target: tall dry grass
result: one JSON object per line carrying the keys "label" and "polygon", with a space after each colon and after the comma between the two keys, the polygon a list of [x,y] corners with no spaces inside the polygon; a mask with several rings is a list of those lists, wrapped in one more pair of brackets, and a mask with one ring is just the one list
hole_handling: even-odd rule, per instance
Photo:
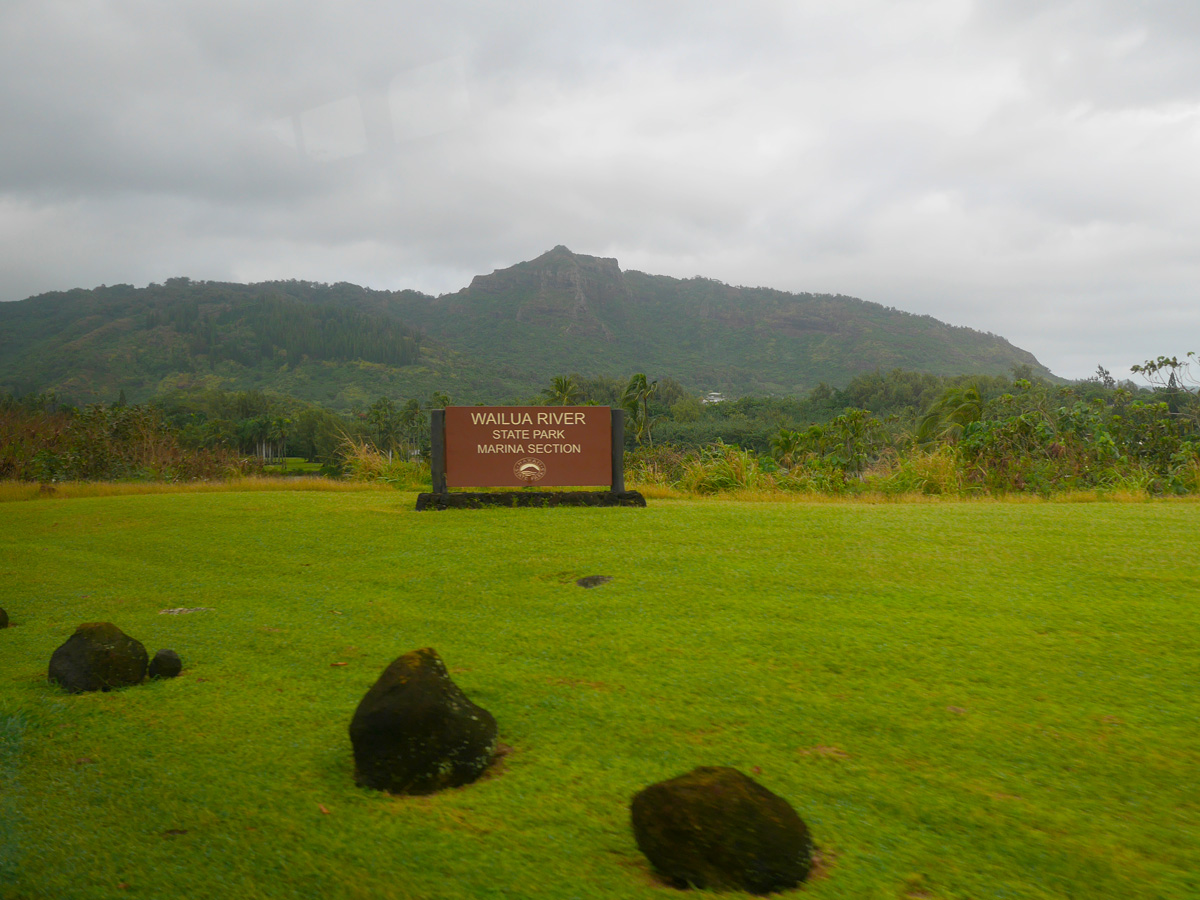
{"label": "tall dry grass", "polygon": [[219,481],[173,483],[155,482],[63,482],[41,485],[28,482],[0,481],[0,503],[46,499],[73,499],[114,497],[153,494],[183,494],[206,493],[299,491],[332,492],[356,492],[384,489],[389,486],[382,482],[336,480],[320,476],[290,477],[240,477]]}
{"label": "tall dry grass", "polygon": [[345,435],[342,440],[339,449],[344,461],[344,465],[349,481],[387,484],[397,489],[411,491],[430,491],[432,483],[430,465],[423,460],[412,460],[395,457],[390,458],[371,443]]}

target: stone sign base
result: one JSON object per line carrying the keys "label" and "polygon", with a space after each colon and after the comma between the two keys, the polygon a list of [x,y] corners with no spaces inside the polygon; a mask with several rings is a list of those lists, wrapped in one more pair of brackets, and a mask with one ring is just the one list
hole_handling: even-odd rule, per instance
{"label": "stone sign base", "polygon": [[473,509],[496,506],[505,507],[546,507],[569,506],[604,507],[612,506],[635,507],[646,507],[646,502],[640,492],[582,491],[562,492],[537,492],[514,491],[493,493],[471,492],[439,493],[420,493],[417,499],[416,510]]}

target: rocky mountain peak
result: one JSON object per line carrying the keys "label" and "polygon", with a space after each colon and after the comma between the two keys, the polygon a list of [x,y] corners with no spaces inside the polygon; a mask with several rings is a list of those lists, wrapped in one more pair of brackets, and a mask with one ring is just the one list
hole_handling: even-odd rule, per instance
{"label": "rocky mountain peak", "polygon": [[615,320],[630,295],[617,260],[572,253],[565,245],[559,245],[534,259],[475,278],[462,293],[470,301],[486,300],[499,303],[511,299],[511,310],[518,322],[539,324],[573,337],[586,337],[611,341],[619,325]]}

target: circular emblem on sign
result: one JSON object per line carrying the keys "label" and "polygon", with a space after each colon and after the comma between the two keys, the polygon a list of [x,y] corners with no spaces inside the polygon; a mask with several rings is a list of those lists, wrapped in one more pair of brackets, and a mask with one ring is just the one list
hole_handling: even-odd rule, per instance
{"label": "circular emblem on sign", "polygon": [[539,459],[531,457],[519,459],[514,466],[514,472],[518,478],[526,482],[531,483],[538,481],[544,477],[547,470],[545,464]]}

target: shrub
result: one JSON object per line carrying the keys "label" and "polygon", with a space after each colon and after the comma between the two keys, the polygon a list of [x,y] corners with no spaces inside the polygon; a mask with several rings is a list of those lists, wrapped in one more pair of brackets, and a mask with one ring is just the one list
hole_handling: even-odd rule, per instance
{"label": "shrub", "polygon": [[967,489],[968,483],[962,468],[962,463],[954,446],[946,444],[929,451],[914,447],[907,455],[896,454],[882,461],[867,474],[867,481],[870,487],[888,495],[915,493],[930,495],[960,495]]}
{"label": "shrub", "polygon": [[773,477],[764,467],[764,461],[751,451],[720,443],[701,449],[697,455],[688,458],[683,465],[683,471],[678,483],[679,488],[699,494],[710,494],[722,491],[771,489],[775,484]]}

